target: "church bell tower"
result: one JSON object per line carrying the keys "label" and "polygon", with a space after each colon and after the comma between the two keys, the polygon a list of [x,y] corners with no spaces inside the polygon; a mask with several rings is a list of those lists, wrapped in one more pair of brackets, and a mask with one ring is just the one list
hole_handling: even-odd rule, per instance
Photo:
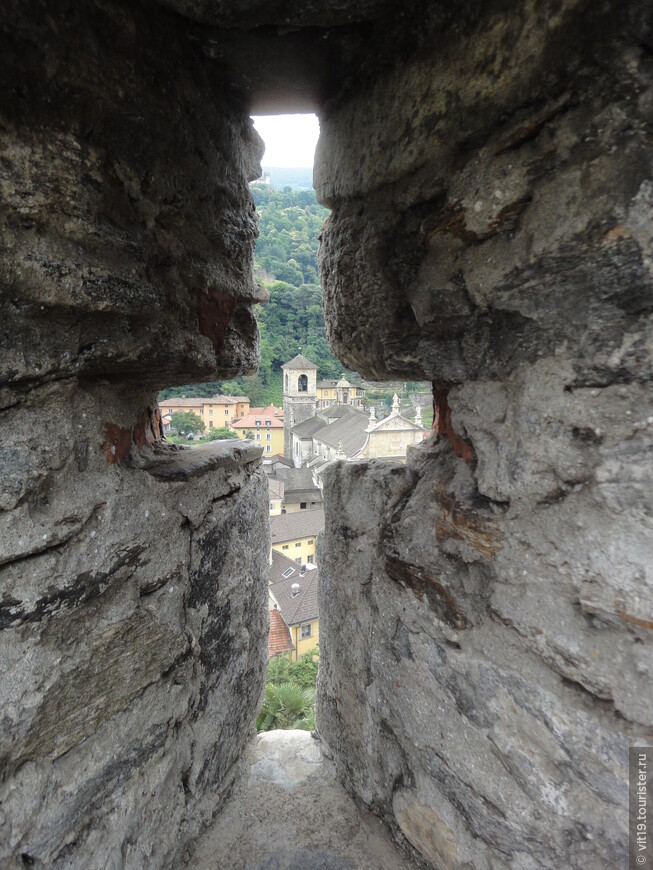
{"label": "church bell tower", "polygon": [[299,353],[295,358],[282,365],[283,377],[284,442],[284,456],[289,459],[293,459],[291,429],[314,414],[317,400],[317,388],[316,383],[318,367]]}

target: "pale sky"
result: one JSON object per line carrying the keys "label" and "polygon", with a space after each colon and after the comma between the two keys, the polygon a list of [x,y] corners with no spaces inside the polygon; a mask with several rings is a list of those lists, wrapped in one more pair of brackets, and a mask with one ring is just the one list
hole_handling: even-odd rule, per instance
{"label": "pale sky", "polygon": [[319,134],[319,123],[315,114],[296,115],[260,116],[253,116],[255,128],[264,141],[267,148],[261,163],[264,167],[313,168],[314,154]]}

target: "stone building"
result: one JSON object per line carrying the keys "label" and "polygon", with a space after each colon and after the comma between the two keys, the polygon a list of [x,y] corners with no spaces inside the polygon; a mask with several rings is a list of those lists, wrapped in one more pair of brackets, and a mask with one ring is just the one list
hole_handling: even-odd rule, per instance
{"label": "stone building", "polygon": [[[301,859],[326,866],[531,870],[623,867],[628,855],[629,747],[653,746],[653,10],[650,0],[490,0],[484,2],[254,0],[7,0],[0,15],[0,593],[0,866],[115,868],[208,866],[218,853],[226,866],[279,866]],[[332,210],[321,234],[319,261],[328,341],[343,365],[372,380],[430,380],[438,411],[434,435],[400,461],[333,462],[324,472],[324,528],[317,540],[320,653],[316,726],[331,772],[347,787],[349,815],[334,831],[316,798],[263,837],[260,828],[274,795],[229,816],[230,799],[264,691],[268,649],[268,489],[258,446],[241,442],[178,448],[163,441],[156,398],[161,388],[254,372],[260,354],[254,307],[267,299],[252,273],[257,222],[248,183],[260,175],[261,147],[250,114],[316,110],[321,120],[314,175],[317,198]],[[384,840],[382,855],[350,851],[365,807],[376,816],[364,849]],[[228,816],[230,840],[210,840],[214,825]],[[209,861],[195,860],[198,836],[206,834]]]}
{"label": "stone building", "polygon": [[415,423],[400,414],[398,397],[395,393],[390,415],[380,421],[376,420],[373,406],[369,416],[351,405],[330,405],[292,429],[292,459],[296,468],[315,465],[319,461],[326,462],[341,458],[348,459],[395,459],[400,460],[406,456],[409,447],[421,443],[427,433],[421,423],[421,413],[418,406]]}
{"label": "stone building", "polygon": [[299,353],[291,360],[282,366],[283,376],[284,449],[284,455],[292,458],[292,445],[290,431],[296,425],[304,421],[314,413],[317,399],[317,393],[316,380],[318,367]]}
{"label": "stone building", "polygon": [[366,391],[364,387],[359,385],[352,385],[345,377],[344,372],[340,379],[330,379],[322,380],[317,382],[316,396],[316,408],[320,410],[335,404],[350,404],[356,408],[362,408],[364,401]]}
{"label": "stone building", "polygon": [[304,510],[322,509],[323,505],[323,498],[321,490],[315,485],[310,469],[289,466],[282,462],[277,462],[264,466],[270,485],[270,490],[281,488],[282,498],[279,513],[292,513]]}

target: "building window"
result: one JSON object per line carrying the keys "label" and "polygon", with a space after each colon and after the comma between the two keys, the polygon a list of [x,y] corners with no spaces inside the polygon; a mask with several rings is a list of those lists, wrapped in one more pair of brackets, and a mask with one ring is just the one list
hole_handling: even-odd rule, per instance
{"label": "building window", "polygon": [[308,392],[308,380],[307,375],[303,374],[299,376],[298,383],[298,392]]}
{"label": "building window", "polygon": [[256,422],[256,427],[259,427],[260,429],[261,423],[260,419],[256,419],[255,424]]}
{"label": "building window", "polygon": [[213,413],[213,407],[210,407],[209,410],[209,415],[212,415]]}
{"label": "building window", "polygon": [[269,441],[271,440],[271,433],[266,433],[266,440]]}
{"label": "building window", "polygon": [[260,441],[261,439],[260,433],[256,433],[255,435],[255,439],[256,441]]}
{"label": "building window", "polygon": [[229,411],[228,408],[225,408],[225,415],[228,415]]}
{"label": "building window", "polygon": [[314,564],[314,557],[313,555],[309,555],[307,558],[307,562],[310,564]]}
{"label": "building window", "polygon": [[272,510],[274,509],[274,502],[270,502],[270,506],[269,504],[270,510]]}
{"label": "building window", "polygon": [[288,567],[282,574],[283,579],[287,579],[295,573],[295,569],[291,567]]}
{"label": "building window", "polygon": [[209,427],[210,429],[214,428],[214,424],[213,421],[209,421]]}
{"label": "building window", "polygon": [[271,453],[271,445],[266,445],[266,451],[267,453]]}
{"label": "building window", "polygon": [[306,639],[312,637],[313,632],[312,631],[312,623],[301,625],[301,639]]}
{"label": "building window", "polygon": [[308,543],[309,546],[314,544],[314,540],[309,540]]}
{"label": "building window", "polygon": [[270,427],[271,425],[271,420],[267,418],[265,422],[267,427]]}
{"label": "building window", "polygon": [[283,545],[282,544],[282,549],[285,550],[289,549],[289,545],[287,544]]}
{"label": "building window", "polygon": [[296,542],[295,547],[301,547],[301,542]]}
{"label": "building window", "polygon": [[302,563],[302,561],[301,556],[300,558],[296,558],[295,561],[296,563],[301,565]]}
{"label": "building window", "polygon": [[306,509],[307,507],[307,503],[305,502],[300,502],[300,509]]}

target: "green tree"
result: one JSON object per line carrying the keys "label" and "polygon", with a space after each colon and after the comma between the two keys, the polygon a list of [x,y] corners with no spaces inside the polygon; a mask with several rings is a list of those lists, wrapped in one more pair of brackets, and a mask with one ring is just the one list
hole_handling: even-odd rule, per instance
{"label": "green tree", "polygon": [[176,411],[171,416],[171,429],[175,431],[180,435],[197,434],[204,431],[204,424],[199,416],[191,412],[186,412]]}
{"label": "green tree", "polygon": [[257,719],[257,728],[258,732],[276,729],[298,729],[311,730],[314,726],[315,688],[302,688],[289,682],[276,685],[269,682],[266,686],[265,695],[262,708]]}
{"label": "green tree", "polygon": [[209,430],[208,440],[238,439],[238,434],[233,430],[227,427],[217,427]]}
{"label": "green tree", "polygon": [[294,728],[313,730],[315,726],[315,690],[320,650],[316,647],[303,654],[297,662],[290,662],[286,656],[276,656],[269,661],[265,695],[262,708],[257,718],[257,731]]}

